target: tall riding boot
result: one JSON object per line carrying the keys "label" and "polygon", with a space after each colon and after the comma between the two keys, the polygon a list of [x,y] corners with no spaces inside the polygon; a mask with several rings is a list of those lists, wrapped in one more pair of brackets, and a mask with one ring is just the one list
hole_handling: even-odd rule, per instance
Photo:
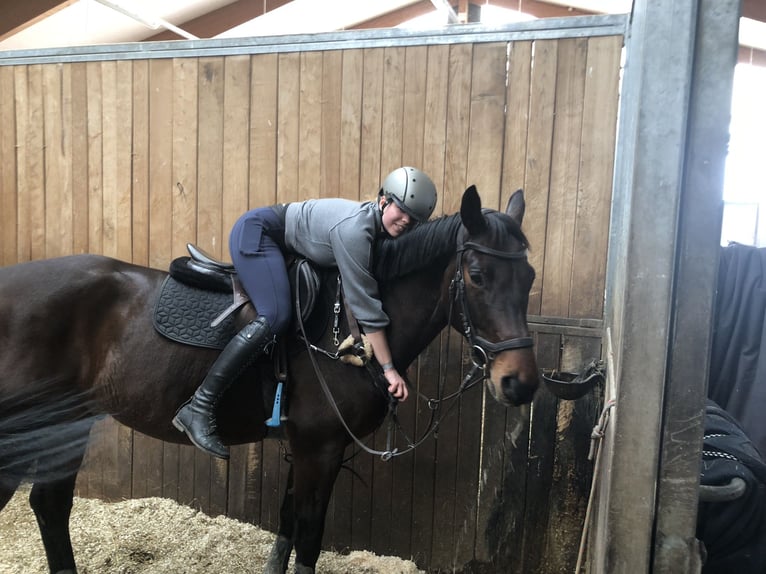
{"label": "tall riding boot", "polygon": [[223,459],[229,459],[229,451],[216,434],[215,406],[224,392],[231,384],[266,348],[275,338],[266,319],[260,316],[244,327],[226,346],[210,369],[206,377],[191,399],[179,409],[172,422],[179,431],[185,432],[193,444],[207,453]]}

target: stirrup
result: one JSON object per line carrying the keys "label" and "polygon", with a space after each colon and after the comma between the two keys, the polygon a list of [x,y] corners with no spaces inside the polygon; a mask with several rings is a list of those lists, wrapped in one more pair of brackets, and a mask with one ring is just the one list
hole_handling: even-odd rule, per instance
{"label": "stirrup", "polygon": [[265,421],[267,427],[275,428],[280,426],[283,419],[281,415],[281,402],[283,387],[283,382],[279,381],[277,385],[272,413],[271,417]]}

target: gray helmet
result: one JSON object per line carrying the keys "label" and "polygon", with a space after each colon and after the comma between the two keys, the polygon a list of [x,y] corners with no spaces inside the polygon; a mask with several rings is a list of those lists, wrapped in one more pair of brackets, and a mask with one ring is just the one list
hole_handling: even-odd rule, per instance
{"label": "gray helmet", "polygon": [[421,222],[428,220],[436,206],[437,194],[435,186],[429,177],[423,172],[415,168],[405,166],[392,171],[384,180],[380,191],[380,195],[393,200],[397,205],[401,209],[416,221]]}

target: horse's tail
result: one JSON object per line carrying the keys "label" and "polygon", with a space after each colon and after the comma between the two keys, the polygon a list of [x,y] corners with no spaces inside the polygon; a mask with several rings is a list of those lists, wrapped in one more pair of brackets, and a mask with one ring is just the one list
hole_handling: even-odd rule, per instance
{"label": "horse's tail", "polygon": [[14,485],[25,479],[33,482],[56,481],[78,472],[86,448],[91,427],[98,418],[89,407],[91,402],[86,393],[71,391],[62,391],[62,381],[57,379],[37,380],[9,391],[4,386],[0,392],[0,484]]}

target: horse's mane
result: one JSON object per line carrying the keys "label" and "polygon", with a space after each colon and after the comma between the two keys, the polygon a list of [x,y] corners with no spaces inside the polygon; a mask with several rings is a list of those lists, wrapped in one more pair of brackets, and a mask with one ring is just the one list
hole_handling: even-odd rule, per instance
{"label": "horse's mane", "polygon": [[[374,274],[380,280],[390,280],[448,259],[455,254],[457,247],[457,236],[462,224],[459,213],[431,220],[418,226],[398,238],[386,237],[375,244],[374,265]],[[490,234],[503,237],[509,234],[520,242],[523,248],[529,248],[529,243],[520,226],[510,217],[485,217],[493,213],[499,213],[485,208],[483,212],[488,226],[487,230]]]}
{"label": "horse's mane", "polygon": [[376,242],[374,258],[374,274],[380,280],[387,280],[402,276],[445,258],[451,257],[456,251],[457,233],[461,226],[461,221],[459,213],[434,219],[420,225],[398,238],[391,238],[387,237]]}

